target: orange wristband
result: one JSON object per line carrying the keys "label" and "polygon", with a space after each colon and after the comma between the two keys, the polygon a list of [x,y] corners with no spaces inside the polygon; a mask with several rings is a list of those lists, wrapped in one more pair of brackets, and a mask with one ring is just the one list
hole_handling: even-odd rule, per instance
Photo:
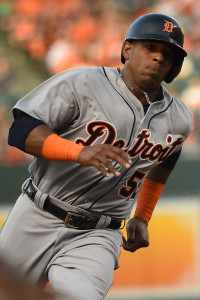
{"label": "orange wristband", "polygon": [[78,156],[80,152],[83,148],[85,146],[80,145],[68,140],[64,139],[60,137],[56,134],[50,134],[45,140],[43,144],[42,150],[42,154],[44,158],[49,160],[68,161],[72,161],[76,162],[78,160]]}
{"label": "orange wristband", "polygon": [[160,183],[150,180],[145,180],[138,196],[138,199],[135,213],[134,215],[138,217],[142,218],[148,222],[149,222],[155,207],[160,197],[164,187],[164,184]]}

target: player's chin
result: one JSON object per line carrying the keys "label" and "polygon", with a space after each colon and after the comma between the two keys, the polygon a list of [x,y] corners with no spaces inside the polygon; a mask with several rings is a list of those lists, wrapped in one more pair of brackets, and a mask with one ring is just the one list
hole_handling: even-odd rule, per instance
{"label": "player's chin", "polygon": [[163,76],[163,74],[159,72],[153,73],[154,72],[151,72],[147,73],[145,77],[146,81],[150,84],[150,83],[154,84],[155,83],[161,83],[164,79],[166,76]]}
{"label": "player's chin", "polygon": [[144,76],[142,81],[141,88],[142,89],[146,91],[152,91],[158,89],[158,88],[163,80],[163,77],[159,76],[155,76],[147,75],[149,76]]}

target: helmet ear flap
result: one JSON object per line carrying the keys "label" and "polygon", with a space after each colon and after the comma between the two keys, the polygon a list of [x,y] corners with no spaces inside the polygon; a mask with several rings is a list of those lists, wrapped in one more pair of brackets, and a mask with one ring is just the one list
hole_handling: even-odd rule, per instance
{"label": "helmet ear flap", "polygon": [[167,76],[164,81],[167,83],[171,83],[179,74],[181,71],[184,59],[185,58],[179,58],[177,62],[175,63],[177,64],[174,64]]}

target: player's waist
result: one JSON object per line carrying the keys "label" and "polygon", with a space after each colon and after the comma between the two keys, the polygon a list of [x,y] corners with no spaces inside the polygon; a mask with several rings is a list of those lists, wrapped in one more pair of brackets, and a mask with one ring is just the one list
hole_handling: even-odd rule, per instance
{"label": "player's waist", "polygon": [[122,225],[122,221],[115,219],[105,215],[100,215],[92,213],[83,209],[63,202],[43,192],[36,187],[31,178],[30,178],[22,185],[22,192],[26,194],[29,198],[31,200],[40,208],[50,213],[64,222],[65,226],[71,228],[83,230],[99,228],[106,228],[115,230],[120,229],[121,225]]}

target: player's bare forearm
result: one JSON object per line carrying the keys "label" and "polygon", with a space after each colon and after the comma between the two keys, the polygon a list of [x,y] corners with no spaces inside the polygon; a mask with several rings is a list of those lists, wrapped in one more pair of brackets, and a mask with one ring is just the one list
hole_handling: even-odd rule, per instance
{"label": "player's bare forearm", "polygon": [[43,144],[45,140],[47,137],[55,132],[51,130],[48,126],[44,125],[40,125],[32,130],[29,134],[26,140],[25,144],[25,148],[26,152],[37,157],[42,157],[42,150]]}
{"label": "player's bare forearm", "polygon": [[123,236],[123,248],[127,251],[134,252],[139,249],[143,247],[147,247],[150,245],[149,244],[148,223],[144,220],[140,218],[135,216],[129,220],[126,227],[127,233],[127,241]]}

